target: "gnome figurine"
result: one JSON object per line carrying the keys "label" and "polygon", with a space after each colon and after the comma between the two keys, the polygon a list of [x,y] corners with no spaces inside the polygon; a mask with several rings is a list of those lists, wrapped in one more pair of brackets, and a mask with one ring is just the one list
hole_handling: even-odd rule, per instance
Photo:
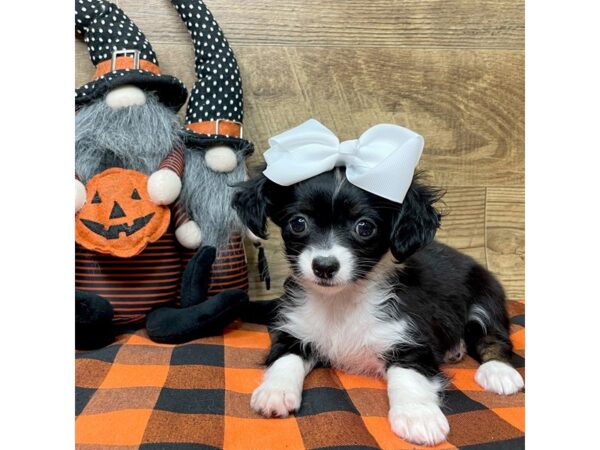
{"label": "gnome figurine", "polygon": [[161,74],[155,54],[149,42],[135,24],[114,4],[101,0],[76,0],[76,32],[83,35],[96,70],[93,80],[76,90],[75,96],[76,114],[76,211],[80,210],[86,200],[84,184],[95,174],[109,167],[121,166],[149,174],[148,189],[153,201],[158,204],[171,204],[178,196],[181,189],[182,147],[178,131],[179,123],[176,114],[187,99],[187,90],[181,81],[174,77]]}
{"label": "gnome figurine", "polygon": [[[241,78],[236,59],[220,27],[202,0],[170,0],[190,31],[195,51],[195,70],[197,78],[188,103],[182,136],[185,144],[185,167],[180,202],[186,213],[185,224],[181,221],[176,232],[180,241],[186,241],[188,231],[195,238],[196,230],[200,233],[202,245],[215,247],[217,251],[211,272],[207,293],[208,299],[195,307],[205,307],[209,312],[205,317],[223,313],[230,321],[247,306],[247,296],[240,302],[241,297],[231,293],[248,291],[248,269],[243,240],[248,235],[258,248],[261,241],[244,227],[231,206],[235,185],[247,179],[246,159],[253,153],[254,148],[251,142],[243,138],[243,98]],[[150,338],[163,342],[179,341],[197,335],[195,329],[173,331],[177,324],[189,319],[189,308],[160,308],[148,315],[147,328]],[[229,304],[223,304],[218,296],[228,292]],[[266,268],[266,262],[263,255],[261,263]],[[265,255],[261,247],[258,254]]]}
{"label": "gnome figurine", "polygon": [[[135,24],[114,4],[101,0],[76,0],[75,26],[77,32],[83,35],[96,70],[93,80],[76,90],[75,144],[76,196],[75,206],[76,266],[76,347],[82,349],[107,345],[120,330],[143,326],[146,314],[154,308],[174,302],[179,290],[182,271],[181,247],[176,243],[172,217],[182,218],[175,202],[181,191],[184,166],[184,152],[177,112],[186,101],[187,91],[182,82],[172,76],[161,74],[156,56],[149,42]],[[193,262],[196,284],[203,273],[207,281],[212,259],[211,248],[198,251]],[[182,245],[196,249],[200,243],[199,233],[188,232]],[[175,210],[172,214],[169,205],[174,204]]]}

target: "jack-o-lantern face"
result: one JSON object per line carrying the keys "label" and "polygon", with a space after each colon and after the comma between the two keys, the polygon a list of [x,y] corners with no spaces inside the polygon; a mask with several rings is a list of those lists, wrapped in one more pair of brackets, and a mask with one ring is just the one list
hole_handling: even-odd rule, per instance
{"label": "jack-o-lantern face", "polygon": [[111,168],[91,178],[86,186],[87,196],[86,203],[76,216],[75,238],[76,242],[87,249],[120,257],[130,257],[139,254],[148,244],[157,240],[166,232],[170,221],[170,211],[168,207],[154,204],[150,199],[147,190],[148,177],[140,172],[118,168]]}

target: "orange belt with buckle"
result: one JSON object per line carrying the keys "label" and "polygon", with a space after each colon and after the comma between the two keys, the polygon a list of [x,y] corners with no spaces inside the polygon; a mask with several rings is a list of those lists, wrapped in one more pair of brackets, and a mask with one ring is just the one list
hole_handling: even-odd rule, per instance
{"label": "orange belt with buckle", "polygon": [[204,134],[215,134],[241,138],[243,134],[242,128],[242,124],[238,122],[226,120],[218,120],[214,121],[203,121],[187,124],[185,127],[197,133]]}
{"label": "orange belt with buckle", "polygon": [[126,49],[113,52],[113,57],[100,63],[96,67],[96,71],[94,75],[94,80],[112,71],[118,70],[131,69],[135,70],[139,69],[157,74],[160,74],[160,68],[155,64],[149,61],[140,58],[140,50],[124,50]]}

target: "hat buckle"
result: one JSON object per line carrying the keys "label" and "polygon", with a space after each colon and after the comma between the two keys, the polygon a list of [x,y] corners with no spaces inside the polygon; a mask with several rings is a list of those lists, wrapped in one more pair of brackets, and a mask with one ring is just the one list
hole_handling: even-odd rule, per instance
{"label": "hat buckle", "polygon": [[111,64],[111,72],[117,70],[117,57],[133,57],[133,69],[137,71],[140,67],[140,51],[136,49],[122,49],[113,51],[112,55]]}

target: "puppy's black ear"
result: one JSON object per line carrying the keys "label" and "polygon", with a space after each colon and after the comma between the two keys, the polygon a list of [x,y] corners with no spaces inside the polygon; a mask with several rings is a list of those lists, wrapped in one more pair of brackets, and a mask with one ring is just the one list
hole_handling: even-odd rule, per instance
{"label": "puppy's black ear", "polygon": [[266,187],[269,181],[262,173],[252,179],[237,185],[232,201],[232,206],[237,213],[240,219],[254,234],[262,239],[267,239],[266,232],[267,210],[269,204]]}
{"label": "puppy's black ear", "polygon": [[440,200],[444,194],[442,190],[425,185],[420,182],[421,175],[417,173],[397,214],[392,225],[391,236],[391,250],[392,254],[398,262],[402,262],[417,251],[433,241],[435,235],[441,221],[442,214],[433,205]]}

